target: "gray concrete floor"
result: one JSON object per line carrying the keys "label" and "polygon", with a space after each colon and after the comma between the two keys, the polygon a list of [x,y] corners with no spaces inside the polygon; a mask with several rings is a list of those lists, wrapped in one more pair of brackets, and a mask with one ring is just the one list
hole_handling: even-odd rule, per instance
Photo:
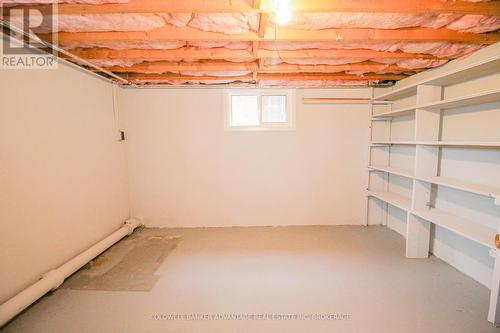
{"label": "gray concrete floor", "polygon": [[[404,258],[404,241],[400,236],[384,227],[365,227],[347,226],[311,227],[180,229],[143,229],[123,240],[94,261],[93,267],[80,270],[58,290],[43,298],[11,322],[2,332],[83,332],[102,333],[120,332],[339,332],[430,333],[434,332],[477,333],[499,331],[486,321],[489,290],[436,258],[413,260]],[[217,320],[191,320],[166,318],[170,314],[187,315],[253,314],[263,316],[275,314],[273,319]],[[297,315],[305,314],[338,315],[337,320],[283,319],[282,314]]]}

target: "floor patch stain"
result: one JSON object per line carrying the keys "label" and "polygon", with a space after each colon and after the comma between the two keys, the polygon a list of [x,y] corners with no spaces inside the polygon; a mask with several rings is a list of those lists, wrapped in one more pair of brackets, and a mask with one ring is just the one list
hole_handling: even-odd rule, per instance
{"label": "floor patch stain", "polygon": [[160,277],[156,272],[165,259],[176,247],[180,237],[170,236],[147,236],[149,237],[132,238],[119,243],[92,261],[92,264],[90,269],[80,271],[68,280],[65,287],[69,289],[78,290],[117,291],[135,291],[148,292],[152,290]]}

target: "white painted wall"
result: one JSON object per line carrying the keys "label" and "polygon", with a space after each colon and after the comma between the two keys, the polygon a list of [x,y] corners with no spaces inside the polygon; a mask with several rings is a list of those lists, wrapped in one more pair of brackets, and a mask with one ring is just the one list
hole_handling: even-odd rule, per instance
{"label": "white painted wall", "polygon": [[1,223],[0,242],[0,304],[40,278],[43,273],[58,266],[115,230],[129,215],[126,173],[125,144],[115,141],[115,127],[112,104],[112,89],[110,84],[66,65],[60,65],[58,70],[0,70],[0,219]]}
{"label": "white painted wall", "polygon": [[142,215],[148,226],[163,227],[196,227],[275,225],[312,225],[363,224],[364,217],[368,123],[368,105],[302,104],[302,97],[338,96],[370,97],[370,89],[304,90],[297,90],[296,131],[224,131],[223,106],[223,89],[126,89],[121,91],[120,107],[127,119],[127,130],[130,189],[133,215]]}

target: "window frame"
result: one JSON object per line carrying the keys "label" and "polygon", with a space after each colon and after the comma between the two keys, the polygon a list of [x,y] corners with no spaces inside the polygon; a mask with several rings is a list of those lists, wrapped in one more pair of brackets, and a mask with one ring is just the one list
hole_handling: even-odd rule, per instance
{"label": "window frame", "polygon": [[[291,130],[295,130],[295,91],[291,89],[226,89],[224,92],[224,130],[229,131],[270,131]],[[231,126],[232,106],[232,96],[257,96],[257,100],[259,125],[249,126]],[[264,96],[285,96],[285,108],[287,115],[287,122],[263,122],[262,97]]]}

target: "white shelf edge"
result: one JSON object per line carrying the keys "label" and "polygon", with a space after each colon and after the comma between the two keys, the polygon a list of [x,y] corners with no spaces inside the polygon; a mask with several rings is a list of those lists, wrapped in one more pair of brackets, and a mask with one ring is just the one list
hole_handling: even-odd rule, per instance
{"label": "white shelf edge", "polygon": [[446,109],[465,106],[476,105],[493,102],[500,101],[500,89],[493,90],[477,93],[459,97],[447,99],[436,102],[418,106],[415,108],[420,109],[427,109],[431,110],[440,109]]}
{"label": "white shelf edge", "polygon": [[384,191],[380,191],[370,190],[367,192],[368,196],[372,196],[383,201],[388,203],[398,208],[408,212],[410,210],[411,200],[411,199],[398,194],[393,193]]}
{"label": "white shelf edge", "polygon": [[410,106],[412,107],[407,107],[399,109],[389,111],[378,114],[376,114],[372,115],[373,118],[386,117],[390,117],[407,115],[412,113],[417,108],[414,106]]}
{"label": "white shelf edge", "polygon": [[411,211],[410,213],[418,217],[428,221],[460,235],[490,248],[495,248],[495,241],[496,230],[479,224],[474,222],[451,214],[435,208],[433,208],[428,211]]}
{"label": "white shelf edge", "polygon": [[390,99],[388,98],[399,97],[405,97],[411,95],[415,92],[416,92],[418,84],[413,84],[408,86],[400,88],[395,89],[378,96],[377,96],[372,99],[374,102],[379,101],[392,101],[398,98]]}
{"label": "white shelf edge", "polygon": [[413,178],[413,174],[411,171],[403,169],[391,167],[389,166],[382,166],[370,165],[368,168],[372,170],[384,172],[388,172],[388,173],[392,174],[409,178]]}
{"label": "white shelf edge", "polygon": [[445,146],[472,147],[500,147],[500,142],[492,142],[494,141],[489,142],[469,141],[417,141],[414,143],[421,145],[441,146]]}
{"label": "white shelf edge", "polygon": [[413,145],[417,144],[413,141],[372,141],[371,140],[370,145],[374,146],[373,145],[377,146],[378,145]]}
{"label": "white shelf edge", "polygon": [[[434,77],[423,79],[407,86],[395,89],[374,97],[371,101],[384,101],[397,99],[396,97],[412,95],[419,85],[448,85],[459,82],[464,80],[464,76],[470,71],[476,72],[470,79],[479,76],[483,76],[489,73],[495,73],[500,65],[500,53],[477,63],[473,63],[461,68],[452,70],[438,75]],[[488,68],[490,65],[492,69],[484,71],[484,67]],[[483,69],[483,71],[477,70],[479,69]]]}
{"label": "white shelf edge", "polygon": [[385,166],[370,165],[368,168],[372,170],[384,172],[417,180],[429,183],[456,189],[463,191],[480,195],[494,199],[495,205],[500,205],[500,188],[489,187],[489,186],[475,184],[460,180],[446,177],[435,176],[423,177],[415,177],[412,172],[408,170]]}
{"label": "white shelf edge", "polygon": [[500,142],[489,142],[467,141],[370,141],[370,145],[413,145],[418,145],[441,146],[447,146],[468,147],[500,147]]}
{"label": "white shelf edge", "polygon": [[471,240],[479,243],[490,248],[496,248],[495,241],[496,230],[479,224],[461,217],[456,216],[447,212],[434,208],[427,211],[415,211],[410,209],[410,199],[397,194],[383,191],[368,191],[368,195],[376,198],[425,220],[435,224]]}
{"label": "white shelf edge", "polygon": [[495,199],[495,204],[500,204],[500,187],[499,189],[483,185],[474,184],[456,179],[445,177],[436,176],[432,177],[415,177],[415,179],[438,185],[456,189],[485,196],[491,198]]}
{"label": "white shelf edge", "polygon": [[427,104],[408,107],[403,108],[372,115],[372,118],[394,117],[406,115],[410,114],[417,109],[435,110],[439,109],[443,110],[453,108],[490,103],[500,101],[500,89],[495,89],[493,90],[477,93],[464,96],[447,99]]}

